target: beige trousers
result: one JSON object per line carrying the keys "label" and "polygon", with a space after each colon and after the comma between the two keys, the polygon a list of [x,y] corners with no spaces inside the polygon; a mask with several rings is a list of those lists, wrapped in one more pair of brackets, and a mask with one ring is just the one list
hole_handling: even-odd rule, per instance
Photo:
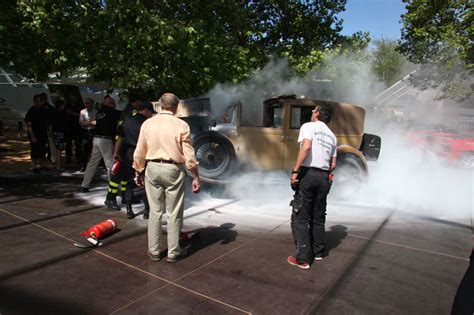
{"label": "beige trousers", "polygon": [[148,248],[151,254],[156,255],[163,251],[162,217],[165,209],[167,216],[167,224],[168,258],[175,258],[180,255],[181,251],[179,244],[179,239],[183,223],[184,200],[185,186],[185,173],[183,169],[173,164],[168,164],[156,162],[148,162],[145,175],[145,188],[150,207],[148,226]]}
{"label": "beige trousers", "polygon": [[113,154],[114,146],[112,139],[99,138],[95,137],[93,139],[93,144],[91,156],[87,165],[81,187],[89,188],[91,182],[96,172],[98,166],[102,158],[104,159],[104,162],[107,169],[107,174],[109,175],[114,162]]}

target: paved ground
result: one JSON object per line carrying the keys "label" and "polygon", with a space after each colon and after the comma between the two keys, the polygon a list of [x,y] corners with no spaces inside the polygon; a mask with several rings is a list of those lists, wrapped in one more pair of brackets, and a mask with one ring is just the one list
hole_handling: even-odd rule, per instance
{"label": "paved ground", "polygon": [[[139,216],[133,220],[126,220],[125,213],[106,210],[101,204],[105,195],[102,182],[98,181],[99,188],[88,194],[77,193],[81,176],[64,173],[60,175],[52,172],[40,175],[0,176],[0,314],[87,314],[91,313],[154,314],[160,313],[233,314],[244,313],[267,314],[310,313],[333,314],[369,314],[392,313],[449,314],[455,292],[469,263],[471,231],[467,218],[435,219],[373,206],[332,200],[328,210],[327,231],[329,254],[322,262],[315,263],[309,272],[287,265],[286,258],[293,250],[289,221],[288,195],[270,187],[270,193],[262,199],[238,198],[207,192],[188,199],[185,214],[185,230],[201,230],[199,239],[183,242],[189,255],[176,263],[152,262],[146,255],[146,221]],[[79,234],[83,229],[109,218],[116,220],[120,230],[104,240],[104,246],[93,249],[79,249],[72,244],[82,239]]]}

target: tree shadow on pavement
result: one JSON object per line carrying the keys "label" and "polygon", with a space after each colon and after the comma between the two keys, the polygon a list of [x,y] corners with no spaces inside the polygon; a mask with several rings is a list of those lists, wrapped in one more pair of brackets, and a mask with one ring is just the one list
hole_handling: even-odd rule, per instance
{"label": "tree shadow on pavement", "polygon": [[228,244],[234,241],[237,237],[238,233],[234,230],[235,224],[231,223],[224,223],[217,227],[211,226],[202,228],[195,231],[200,233],[196,235],[197,236],[182,242],[182,247],[186,248],[188,257],[192,255],[196,252],[216,243],[220,243],[222,245]]}
{"label": "tree shadow on pavement", "polygon": [[347,227],[342,225],[335,225],[330,227],[330,231],[326,232],[326,238],[327,242],[326,247],[326,254],[327,254],[333,249],[337,248],[341,243],[344,238],[348,235],[347,231]]}

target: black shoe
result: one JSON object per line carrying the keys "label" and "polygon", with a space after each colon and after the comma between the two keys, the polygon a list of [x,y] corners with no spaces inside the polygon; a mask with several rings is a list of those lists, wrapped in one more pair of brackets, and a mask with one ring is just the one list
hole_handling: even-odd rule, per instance
{"label": "black shoe", "polygon": [[89,188],[83,187],[81,187],[81,191],[82,193],[86,193],[90,191]]}
{"label": "black shoe", "polygon": [[116,200],[110,200],[106,199],[104,203],[109,209],[116,211],[120,211],[121,209],[119,205],[117,204]]}
{"label": "black shoe", "polygon": [[149,219],[149,210],[144,209],[146,210],[145,211],[143,215],[143,219],[147,219],[145,220]]}
{"label": "black shoe", "polygon": [[127,204],[126,206],[127,216],[128,219],[132,219],[136,216],[135,215],[132,208],[131,204]]}

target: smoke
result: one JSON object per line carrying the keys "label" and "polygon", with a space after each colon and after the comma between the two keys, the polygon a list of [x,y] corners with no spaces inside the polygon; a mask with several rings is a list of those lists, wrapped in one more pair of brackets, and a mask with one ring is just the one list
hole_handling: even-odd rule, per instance
{"label": "smoke", "polygon": [[288,94],[294,94],[298,97],[302,96],[314,99],[353,103],[363,107],[367,106],[375,94],[383,89],[383,85],[376,80],[371,73],[369,65],[353,60],[349,57],[336,57],[327,59],[323,67],[312,71],[303,77],[292,75],[287,59],[273,59],[263,68],[254,72],[249,79],[241,84],[234,84],[228,83],[218,84],[205,95],[211,99],[213,116],[218,119],[223,116],[226,108],[239,100],[243,104],[241,117],[243,124],[251,126],[261,126],[262,105],[264,100],[271,97]]}
{"label": "smoke", "polygon": [[461,220],[465,223],[470,223],[465,219],[470,217],[473,206],[473,172],[456,167],[455,162],[450,162],[423,148],[411,142],[405,137],[406,133],[399,128],[392,126],[381,134],[382,139],[382,151],[378,162],[369,163],[370,175],[367,184],[361,188],[360,194],[350,198],[355,202],[361,202],[384,207],[389,207],[401,211],[419,215],[423,215],[456,220]]}
{"label": "smoke", "polygon": [[[367,112],[365,127],[365,132],[379,135],[382,139],[381,155],[378,162],[369,162],[369,178],[358,193],[351,196],[345,196],[345,200],[354,203],[394,208],[401,211],[424,215],[447,218],[468,218],[473,207],[473,171],[462,170],[444,160],[407,140],[407,124],[392,123],[386,114],[393,111],[372,111],[375,96],[385,89],[384,84],[375,78],[370,70],[370,65],[362,62],[355,56],[347,56],[327,58],[323,68],[316,69],[304,77],[293,76],[285,59],[273,59],[262,69],[256,72],[243,84],[217,84],[206,96],[211,98],[212,110],[216,118],[222,116],[226,107],[238,101],[243,102],[241,122],[245,125],[260,126],[263,100],[270,97],[286,94],[294,94],[314,99],[351,103],[366,108]],[[226,194],[261,207],[265,205],[270,209],[274,205],[289,202],[292,194],[287,173],[254,172],[245,174],[235,179],[233,184],[227,187]],[[405,122],[415,117],[419,123],[430,123],[441,122],[447,117],[434,100],[436,93],[413,91],[408,115],[404,116]],[[449,116],[452,123],[459,121],[459,115],[455,113]],[[335,200],[335,194],[330,194],[330,202]]]}

